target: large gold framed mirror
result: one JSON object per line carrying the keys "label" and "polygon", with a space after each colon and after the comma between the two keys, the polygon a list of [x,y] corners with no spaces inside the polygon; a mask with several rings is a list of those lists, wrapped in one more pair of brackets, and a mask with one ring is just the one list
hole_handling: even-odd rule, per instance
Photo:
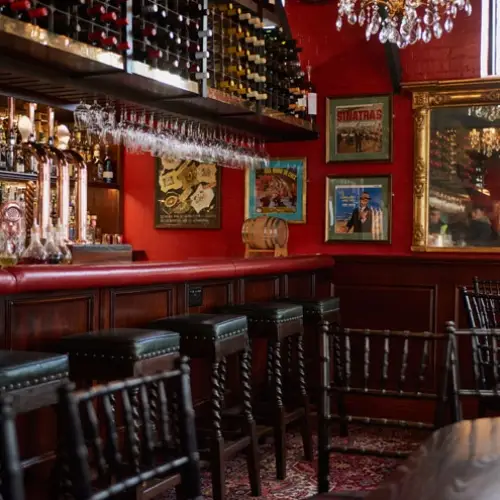
{"label": "large gold framed mirror", "polygon": [[412,251],[480,252],[500,252],[500,79],[449,82],[435,82],[431,84],[415,84],[406,86],[412,93],[414,116],[415,150],[414,155],[414,211]]}

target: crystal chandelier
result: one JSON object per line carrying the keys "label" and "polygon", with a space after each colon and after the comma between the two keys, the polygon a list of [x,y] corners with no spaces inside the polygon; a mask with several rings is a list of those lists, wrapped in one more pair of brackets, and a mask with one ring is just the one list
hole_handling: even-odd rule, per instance
{"label": "crystal chandelier", "polygon": [[493,128],[485,128],[480,130],[472,129],[469,133],[469,138],[472,149],[490,158],[494,153],[498,153],[500,150],[500,130]]}
{"label": "crystal chandelier", "polygon": [[396,44],[400,48],[404,48],[421,40],[425,43],[430,42],[433,38],[440,39],[444,32],[449,32],[453,29],[454,19],[459,11],[464,11],[469,16],[472,11],[471,0],[338,0],[338,17],[336,23],[337,31],[342,28],[344,16],[350,25],[358,24],[365,27],[366,40],[370,39],[372,35],[377,35],[381,43],[391,42]]}
{"label": "crystal chandelier", "polygon": [[480,106],[470,107],[468,111],[469,116],[475,116],[479,118],[485,119],[491,122],[495,121],[500,119],[500,104],[495,106]]}

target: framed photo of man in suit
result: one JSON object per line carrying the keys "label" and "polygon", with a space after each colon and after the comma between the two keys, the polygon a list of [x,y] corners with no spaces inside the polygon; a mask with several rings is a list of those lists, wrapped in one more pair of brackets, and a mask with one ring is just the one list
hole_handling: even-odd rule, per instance
{"label": "framed photo of man in suit", "polygon": [[326,189],[325,242],[343,241],[380,242],[390,243],[391,223],[391,202],[392,198],[391,175],[384,176],[365,176],[361,177],[335,176],[328,176],[326,182]]}

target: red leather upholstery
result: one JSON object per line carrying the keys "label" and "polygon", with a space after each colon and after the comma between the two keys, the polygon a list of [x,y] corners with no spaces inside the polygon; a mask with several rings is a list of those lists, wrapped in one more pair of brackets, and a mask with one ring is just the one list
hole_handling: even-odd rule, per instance
{"label": "red leather upholstery", "polygon": [[117,265],[53,266],[49,265],[33,266],[16,266],[0,273],[0,293],[4,283],[14,282],[9,290],[2,293],[24,293],[42,291],[130,286],[137,286],[218,279],[231,279],[243,276],[297,272],[333,267],[334,262],[332,256],[320,255],[308,255],[280,258],[242,259],[212,259],[165,263],[147,263],[141,262]]}
{"label": "red leather upholstery", "polygon": [[15,293],[16,289],[16,280],[12,274],[5,270],[0,270],[0,293],[2,295]]}

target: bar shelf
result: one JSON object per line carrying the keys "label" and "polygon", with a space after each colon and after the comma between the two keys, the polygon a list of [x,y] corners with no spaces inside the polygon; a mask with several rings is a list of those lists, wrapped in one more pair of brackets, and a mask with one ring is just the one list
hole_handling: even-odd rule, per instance
{"label": "bar shelf", "polygon": [[310,123],[270,109],[260,109],[244,100],[225,95],[216,89],[206,88],[206,82],[196,82],[132,59],[128,56],[115,53],[53,33],[32,24],[0,15],[0,62],[2,69],[0,76],[0,93],[35,101],[71,110],[82,100],[93,100],[97,97],[111,96],[127,106],[146,108],[163,115],[171,115],[198,120],[203,123],[227,126],[239,131],[254,134],[268,141],[294,141],[315,139],[319,136]]}

